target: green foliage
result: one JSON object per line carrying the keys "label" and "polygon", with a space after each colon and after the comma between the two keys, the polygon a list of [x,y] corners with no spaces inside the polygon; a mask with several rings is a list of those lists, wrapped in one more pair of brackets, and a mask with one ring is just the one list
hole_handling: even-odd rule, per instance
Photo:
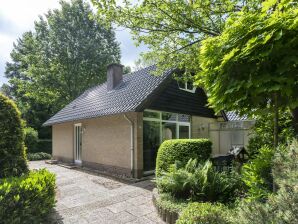
{"label": "green foliage", "polygon": [[27,149],[27,152],[30,152],[35,150],[37,146],[38,142],[38,132],[34,129],[30,127],[26,127],[25,129],[24,127],[25,141],[25,145]]}
{"label": "green foliage", "polygon": [[168,193],[160,193],[159,196],[160,196],[156,202],[159,207],[165,209],[170,212],[175,212],[180,213],[187,205],[188,204],[186,200],[184,199],[178,199],[174,197]]}
{"label": "green foliage", "polygon": [[28,170],[26,159],[24,143],[24,139],[23,124],[21,119],[21,115],[18,109],[13,101],[8,99],[8,98],[0,93],[0,137],[0,178],[12,176],[19,176],[22,174],[27,172]]}
{"label": "green foliage", "polygon": [[46,160],[50,159],[53,157],[49,154],[44,152],[39,152],[35,153],[29,153],[28,152],[27,157],[29,161]]}
{"label": "green foliage", "polygon": [[298,17],[297,2],[293,2],[288,0],[269,0],[263,1],[261,9],[254,11],[247,11],[246,8],[230,17],[227,21],[224,29],[220,36],[203,40],[200,52],[201,71],[198,76],[199,80],[198,83],[203,85],[207,91],[209,96],[209,101],[214,108],[218,111],[223,109],[228,110],[236,110],[242,112],[263,112],[267,113],[266,108],[270,110],[274,107],[286,107],[295,108],[298,104],[298,74],[297,59],[298,41],[297,37],[298,27]]}
{"label": "green foliage", "polygon": [[[256,122],[252,130],[252,133],[249,140],[248,148],[248,152],[250,155],[252,157],[258,153],[260,148],[261,148],[265,145],[272,148],[274,147],[273,143],[274,139],[273,126],[274,128],[273,117],[273,113],[269,113],[265,116],[255,116]],[[292,125],[292,118],[289,110],[284,111],[280,110],[279,127],[279,144],[286,144],[291,141],[294,136],[294,131]]]}
{"label": "green foliage", "polygon": [[37,145],[34,149],[30,149],[29,152],[30,153],[44,152],[50,154],[52,154],[52,140],[43,139],[39,139],[37,143]]}
{"label": "green foliage", "polygon": [[229,221],[226,216],[226,211],[227,209],[221,204],[202,203],[194,202],[195,203],[191,203],[183,210],[176,223],[179,224],[227,224],[230,222]]}
{"label": "green foliage", "polygon": [[163,171],[167,171],[170,165],[175,163],[175,161],[179,161],[183,164],[187,163],[189,159],[194,158],[192,159],[197,159],[200,161],[204,161],[210,158],[211,153],[212,149],[212,144],[210,140],[206,139],[177,139],[173,140],[168,140],[163,142],[160,147],[157,154],[156,165],[156,176],[159,177]]}
{"label": "green foliage", "polygon": [[273,164],[273,174],[274,180],[277,185],[278,190],[276,194],[271,194],[265,204],[257,201],[244,201],[239,207],[237,211],[237,215],[233,220],[235,224],[268,223],[277,223],[290,224],[298,222],[298,171],[297,173],[298,165],[298,145],[297,141],[293,141],[293,143],[284,150],[277,152],[274,157]]}
{"label": "green foliage", "polygon": [[90,17],[94,14],[88,3],[81,0],[73,0],[71,1],[60,1],[61,9],[50,10],[45,16],[39,18],[35,23],[34,30],[25,33],[17,40],[11,53],[12,62],[7,62],[5,74],[8,79],[10,87],[9,93],[12,98],[15,99],[28,125],[39,131],[39,138],[50,138],[50,128],[42,128],[41,124],[88,88],[103,83],[106,79],[106,68],[108,64],[120,61],[120,51],[119,44],[116,40],[115,33],[110,29],[106,29],[98,22]]}
{"label": "green foliage", "polygon": [[0,223],[29,223],[27,224],[36,223],[45,223],[45,219],[55,204],[55,175],[44,169],[37,171],[33,171],[26,175],[19,177],[13,177],[5,179],[0,179]]}
{"label": "green foliage", "polygon": [[275,151],[267,146],[263,146],[259,151],[256,157],[249,162],[243,165],[242,170],[242,174],[244,182],[248,188],[248,192],[247,193],[248,199],[252,200],[257,199],[266,199],[269,193],[271,193],[273,189],[272,168],[274,152]]}
{"label": "green foliage", "polygon": [[163,172],[162,176],[158,177],[156,181],[159,191],[169,193],[176,198],[189,199],[193,201],[205,201],[214,202],[216,201],[226,203],[234,201],[237,195],[237,191],[241,189],[242,183],[240,177],[235,173],[218,172],[213,168],[212,163],[208,161],[204,164],[198,164],[195,159],[190,159],[186,165],[182,166],[178,162],[170,167],[169,172]]}
{"label": "green foliage", "polygon": [[209,36],[216,36],[220,34],[224,26],[224,22],[229,15],[239,10],[243,5],[247,8],[253,8],[258,0],[245,1],[233,0],[207,0],[203,1],[193,0],[190,1],[180,0],[173,1],[169,0],[146,0],[133,2],[124,0],[120,1],[108,0],[92,0],[93,5],[98,9],[97,17],[99,21],[104,21],[109,27],[113,24],[123,27],[129,28],[137,45],[144,44],[148,46],[149,50],[144,55],[145,61],[153,61],[157,63],[159,68],[163,69],[176,68],[184,69],[189,72],[197,71],[199,67],[198,50],[201,41]]}

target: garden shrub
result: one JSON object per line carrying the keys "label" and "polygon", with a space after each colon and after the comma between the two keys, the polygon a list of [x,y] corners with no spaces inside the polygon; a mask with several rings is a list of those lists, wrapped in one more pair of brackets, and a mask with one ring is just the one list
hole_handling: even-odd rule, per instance
{"label": "garden shrub", "polygon": [[[265,116],[255,116],[256,121],[249,139],[249,143],[247,148],[249,153],[250,157],[254,157],[258,154],[260,149],[264,146],[268,146],[270,148],[274,148],[274,133],[273,135],[274,127],[274,113],[269,113]],[[294,130],[292,124],[292,118],[291,114],[289,110],[280,110],[279,113],[280,114],[278,126],[279,126],[279,142],[282,144],[286,144],[291,141],[294,136]]]}
{"label": "garden shrub", "polygon": [[34,148],[29,149],[29,151],[27,152],[33,153],[42,152],[50,154],[52,154],[52,140],[44,139],[38,139],[37,144],[38,145]]}
{"label": "garden shrub", "polygon": [[30,152],[34,152],[36,150],[38,142],[38,132],[34,129],[30,127],[26,127],[24,130],[25,138],[25,144],[27,148],[27,152],[29,153]]}
{"label": "garden shrub", "polygon": [[202,203],[197,202],[193,202],[188,205],[182,212],[177,221],[176,224],[228,224],[229,222],[228,218],[226,216],[226,210],[227,210],[224,205],[220,204]]}
{"label": "garden shrub", "polygon": [[0,93],[0,155],[0,178],[12,176],[19,176],[24,173],[28,172],[24,142],[23,122],[22,122],[20,113],[16,106],[14,102],[5,96]]}
{"label": "garden shrub", "polygon": [[168,140],[163,142],[159,149],[157,154],[156,167],[156,176],[159,177],[163,171],[167,171],[170,165],[176,163],[174,162],[179,161],[183,164],[186,164],[191,158],[196,159],[199,161],[204,161],[210,158],[212,150],[212,144],[210,140],[206,139],[176,139],[174,140]]}
{"label": "garden shrub", "polygon": [[28,153],[27,156],[28,160],[32,161],[43,160],[47,160],[52,158],[52,156],[50,154],[42,152],[38,152],[36,153]]}
{"label": "garden shrub", "polygon": [[160,196],[159,197],[156,203],[157,203],[158,207],[165,209],[170,212],[175,212],[179,213],[187,206],[188,202],[187,200],[183,199],[178,199],[174,197],[168,193],[162,193],[158,195]]}
{"label": "garden shrub", "polygon": [[213,164],[209,161],[203,164],[198,163],[195,159],[190,159],[186,165],[182,166],[177,162],[169,167],[169,172],[163,172],[161,176],[156,179],[157,186],[160,192],[164,192],[168,193],[177,198],[188,199],[194,201],[203,201],[229,203],[234,201],[238,194],[238,192],[242,187],[242,182],[240,177],[237,173],[233,172],[229,173],[225,172],[217,172],[212,165]]}
{"label": "garden shrub", "polygon": [[284,150],[280,150],[275,154],[273,162],[273,178],[277,186],[277,192],[269,195],[268,200],[264,203],[256,200],[250,201],[246,200],[242,202],[237,211],[237,218],[233,219],[233,223],[247,224],[262,223],[282,223],[287,224],[298,223],[298,150],[298,144],[296,140]]}
{"label": "garden shrub", "polygon": [[37,171],[32,171],[29,173],[20,177],[12,177],[4,179],[0,179],[0,222],[3,223],[46,223],[45,220],[47,215],[54,206],[55,204],[55,175],[44,169]]}
{"label": "garden shrub", "polygon": [[259,154],[253,159],[248,163],[244,164],[242,168],[242,174],[244,182],[248,188],[247,197],[249,199],[266,199],[269,193],[271,193],[273,189],[272,166],[274,153],[274,149],[267,147],[269,146],[265,146],[260,149]]}

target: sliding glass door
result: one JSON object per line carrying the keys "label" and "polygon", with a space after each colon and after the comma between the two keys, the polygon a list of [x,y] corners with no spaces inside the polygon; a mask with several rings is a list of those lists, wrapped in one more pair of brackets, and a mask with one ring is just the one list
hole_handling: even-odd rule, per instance
{"label": "sliding glass door", "polygon": [[151,171],[155,169],[157,152],[160,145],[163,141],[178,138],[183,139],[190,138],[190,116],[188,115],[180,114],[165,112],[146,110],[143,115],[143,162],[144,166],[143,167],[144,171]]}
{"label": "sliding glass door", "polygon": [[155,121],[144,121],[143,126],[143,136],[144,134],[143,143],[143,153],[144,161],[143,165],[144,167],[144,171],[154,170],[155,169],[155,165],[157,153],[160,143],[160,123]]}

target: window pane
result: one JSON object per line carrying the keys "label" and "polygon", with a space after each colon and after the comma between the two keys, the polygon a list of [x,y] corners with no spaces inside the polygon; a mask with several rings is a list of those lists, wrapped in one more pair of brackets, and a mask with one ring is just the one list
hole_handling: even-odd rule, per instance
{"label": "window pane", "polygon": [[180,114],[178,116],[178,121],[183,122],[190,122],[190,115]]}
{"label": "window pane", "polygon": [[143,115],[144,117],[149,118],[155,118],[160,119],[160,113],[159,112],[145,111],[144,110]]}
{"label": "window pane", "polygon": [[156,159],[158,149],[160,145],[160,122],[152,121],[143,121],[143,153],[144,171],[148,171],[153,170],[155,169]]}
{"label": "window pane", "polygon": [[162,120],[175,121],[176,121],[177,117],[177,114],[173,113],[163,112],[162,115]]}
{"label": "window pane", "polygon": [[179,139],[188,139],[190,137],[189,134],[189,126],[179,126]]}
{"label": "window pane", "polygon": [[178,138],[176,136],[176,123],[171,123],[163,122],[162,125],[162,135],[163,135],[162,137],[163,141],[166,140],[174,139]]}
{"label": "window pane", "polygon": [[186,87],[186,83],[183,81],[178,81],[178,85],[180,89],[185,89]]}
{"label": "window pane", "polygon": [[187,82],[187,89],[189,90],[193,90],[194,86],[193,88],[193,83],[191,82]]}

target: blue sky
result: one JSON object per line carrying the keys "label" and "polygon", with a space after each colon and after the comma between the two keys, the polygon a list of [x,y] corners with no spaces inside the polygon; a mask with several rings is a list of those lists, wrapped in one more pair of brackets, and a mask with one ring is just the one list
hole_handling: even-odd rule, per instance
{"label": "blue sky", "polygon": [[[13,48],[13,42],[15,42],[25,31],[32,30],[34,25],[34,21],[38,18],[38,15],[42,15],[50,9],[59,8],[59,0],[1,0],[0,5],[0,86],[7,81],[4,76],[5,64],[8,61],[10,61],[10,53]],[[134,45],[128,30],[122,29],[117,29],[116,34],[118,42],[120,42],[122,57],[122,64],[127,65],[134,67],[134,61],[138,59],[140,52],[147,50],[144,46],[136,48]]]}

